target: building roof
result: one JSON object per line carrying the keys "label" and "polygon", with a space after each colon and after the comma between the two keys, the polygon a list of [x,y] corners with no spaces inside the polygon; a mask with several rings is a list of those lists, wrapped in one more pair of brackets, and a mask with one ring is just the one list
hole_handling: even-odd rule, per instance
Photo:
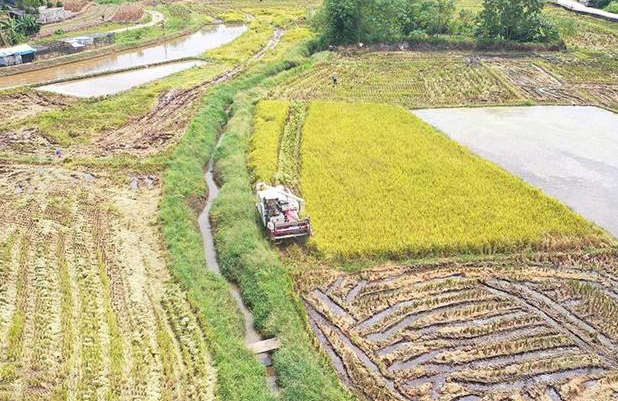
{"label": "building roof", "polygon": [[0,48],[0,57],[4,57],[13,55],[17,54],[22,55],[35,53],[37,49],[35,49],[30,46],[26,44],[23,44],[15,46],[8,48]]}

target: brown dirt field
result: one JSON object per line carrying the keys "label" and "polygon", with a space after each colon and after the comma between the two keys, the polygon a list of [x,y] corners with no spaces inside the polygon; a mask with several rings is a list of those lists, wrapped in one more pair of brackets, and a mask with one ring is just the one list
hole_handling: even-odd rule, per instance
{"label": "brown dirt field", "polygon": [[46,111],[64,108],[75,101],[76,99],[69,97],[47,93],[43,93],[32,90],[27,90],[16,92],[0,92],[0,125],[6,124],[30,117],[40,113]]}
{"label": "brown dirt field", "polygon": [[171,279],[166,264],[157,223],[157,207],[160,191],[157,176],[112,176],[102,172],[73,171],[49,166],[31,166],[2,163],[0,167],[0,340],[0,400],[103,399],[133,400],[214,399],[214,372],[199,322],[183,292]]}
{"label": "brown dirt field", "polygon": [[602,401],[617,400],[618,393],[618,252],[593,256],[545,256],[536,260],[465,263],[445,263],[433,266],[386,267],[350,274],[329,270],[310,271],[298,276],[298,287],[308,311],[310,324],[322,349],[327,353],[343,381],[365,398],[373,400],[497,400]]}
{"label": "brown dirt field", "polygon": [[78,15],[64,21],[58,23],[43,25],[36,38],[43,38],[53,35],[56,31],[61,30],[65,32],[71,32],[78,31],[94,27],[106,23],[111,22],[118,6],[111,4],[102,5],[100,4],[91,4],[85,7],[88,7]]}

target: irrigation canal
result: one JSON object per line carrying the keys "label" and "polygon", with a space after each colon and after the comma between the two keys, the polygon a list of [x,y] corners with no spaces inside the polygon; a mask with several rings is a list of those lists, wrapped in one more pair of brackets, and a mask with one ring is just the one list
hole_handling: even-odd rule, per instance
{"label": "irrigation canal", "polygon": [[[236,284],[228,281],[230,292],[236,302],[244,320],[245,332],[245,342],[247,346],[255,352],[262,363],[266,366],[269,383],[274,392],[278,392],[279,390],[274,369],[272,365],[271,352],[279,346],[278,340],[275,338],[265,340],[255,328],[253,316],[251,312],[244,303],[241,294],[240,290]],[[210,223],[210,211],[214,201],[218,195],[219,189],[214,179],[214,173],[213,158],[210,159],[205,177],[208,189],[208,196],[206,205],[199,217],[199,225],[203,240],[208,269],[221,276],[221,271],[218,263],[217,252],[214,242],[212,227]],[[224,136],[220,136],[218,146]]]}
{"label": "irrigation canal", "polygon": [[618,149],[618,115],[602,108],[583,106],[535,106],[529,107],[462,108],[448,109],[430,109],[413,111],[416,115],[481,156],[494,162],[550,195],[562,201],[583,216],[601,226],[614,235],[618,236]]}

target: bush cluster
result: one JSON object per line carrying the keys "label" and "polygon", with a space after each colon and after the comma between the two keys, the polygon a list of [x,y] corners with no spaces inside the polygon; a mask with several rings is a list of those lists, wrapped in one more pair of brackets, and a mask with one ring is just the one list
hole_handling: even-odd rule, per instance
{"label": "bush cluster", "polygon": [[357,43],[368,43],[427,40],[431,36],[447,34],[461,36],[475,36],[483,41],[552,42],[559,40],[558,31],[542,17],[543,0],[484,0],[484,9],[477,18],[469,11],[463,10],[456,14],[454,0],[327,0],[313,21],[323,46]]}

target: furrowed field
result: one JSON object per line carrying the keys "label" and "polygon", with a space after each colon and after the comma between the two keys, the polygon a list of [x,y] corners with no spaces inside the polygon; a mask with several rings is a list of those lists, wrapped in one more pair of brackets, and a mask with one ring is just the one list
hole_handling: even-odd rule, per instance
{"label": "furrowed field", "polygon": [[120,183],[111,175],[51,167],[37,167],[0,163],[0,371],[0,400],[131,399],[153,400],[190,399],[213,400],[215,371],[211,363],[203,331],[184,292],[172,280],[166,265],[157,227],[157,206],[160,189],[158,177],[150,175],[126,177]]}
{"label": "furrowed field", "polygon": [[564,206],[492,164],[474,155],[401,108],[387,105],[313,102],[303,130],[301,189],[308,203],[307,208],[315,226],[315,235],[311,242],[325,255],[342,257],[380,255],[401,256],[412,254],[466,252],[498,252],[525,248],[552,249],[597,245],[603,241],[603,234]]}

